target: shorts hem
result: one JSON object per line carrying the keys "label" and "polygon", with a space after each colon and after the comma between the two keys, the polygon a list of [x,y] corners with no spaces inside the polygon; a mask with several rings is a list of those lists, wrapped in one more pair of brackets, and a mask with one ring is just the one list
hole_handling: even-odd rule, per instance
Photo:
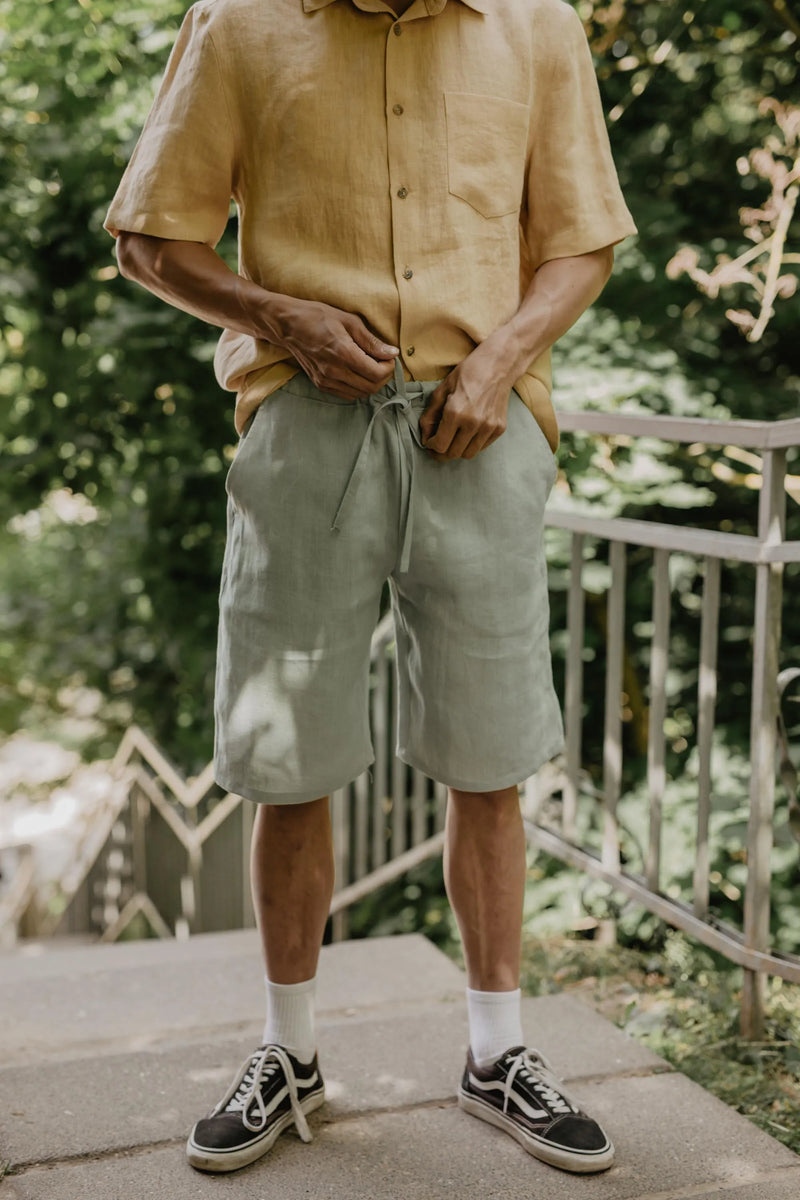
{"label": "shorts hem", "polygon": [[259,804],[288,805],[307,803],[333,793],[347,786],[367,770],[375,762],[373,758],[365,762],[363,766],[348,775],[346,779],[328,785],[322,784],[314,788],[308,788],[301,791],[272,791],[255,787],[248,784],[223,781],[222,773],[215,773],[215,782],[227,791]]}
{"label": "shorts hem", "polygon": [[540,753],[534,760],[534,765],[525,767],[520,770],[506,773],[492,781],[468,779],[453,776],[447,771],[438,771],[425,764],[415,756],[399,748],[396,752],[401,761],[439,783],[462,791],[485,792],[500,790],[510,786],[522,784],[564,748],[564,742],[562,737],[544,752]]}

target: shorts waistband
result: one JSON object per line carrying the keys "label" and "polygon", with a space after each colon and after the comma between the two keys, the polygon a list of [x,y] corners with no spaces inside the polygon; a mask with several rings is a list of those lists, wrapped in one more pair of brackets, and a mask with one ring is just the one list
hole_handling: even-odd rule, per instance
{"label": "shorts waistband", "polygon": [[347,400],[321,390],[315,386],[305,372],[300,370],[286,382],[281,385],[281,390],[312,399],[320,399],[344,405],[361,404],[378,404],[399,394],[410,401],[425,404],[432,393],[440,383],[441,379],[420,381],[404,379],[398,366],[399,359],[395,359],[396,364],[394,377],[382,387],[370,395],[355,401]]}

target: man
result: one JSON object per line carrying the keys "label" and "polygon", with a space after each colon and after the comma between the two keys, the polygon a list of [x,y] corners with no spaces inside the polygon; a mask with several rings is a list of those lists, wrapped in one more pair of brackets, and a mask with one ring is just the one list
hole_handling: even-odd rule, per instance
{"label": "man", "polygon": [[[549,348],[599,294],[612,268],[612,245],[634,231],[613,167],[586,40],[576,12],[560,0],[201,0],[187,14],[150,116],[108,215],[122,273],[177,306],[223,328],[215,366],[222,386],[235,390],[240,449],[228,475],[228,535],[222,576],[215,709],[215,770],[218,783],[258,803],[252,854],[253,888],[266,965],[267,1021],[263,1040],[210,1115],[196,1124],[187,1143],[190,1163],[209,1172],[235,1169],[261,1156],[291,1123],[309,1141],[306,1114],[324,1102],[313,1022],[314,978],[334,881],[328,797],[372,762],[367,703],[370,641],[385,580],[390,582],[399,657],[399,756],[449,787],[444,876],[466,950],[470,1044],[458,1100],[467,1111],[505,1129],[536,1157],[573,1172],[603,1171],[615,1153],[607,1134],[566,1095],[539,1052],[526,1049],[520,1022],[519,972],[525,848],[517,785],[560,749],[563,733],[550,670],[542,511],[555,476],[556,423],[550,400]],[[239,271],[233,273],[213,251],[227,223],[231,196],[239,210]]]}

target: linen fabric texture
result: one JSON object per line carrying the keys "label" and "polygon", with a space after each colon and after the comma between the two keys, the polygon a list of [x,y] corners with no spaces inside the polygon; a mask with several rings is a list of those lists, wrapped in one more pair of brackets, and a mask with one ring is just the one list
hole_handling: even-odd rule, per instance
{"label": "linen fabric texture", "polygon": [[[379,337],[401,348],[407,373],[415,380],[439,380],[516,311],[535,270],[548,259],[588,253],[636,232],[619,189],[588,45],[577,13],[563,0],[416,0],[398,21],[383,0],[200,0],[185,16],[152,110],[108,212],[105,226],[115,237],[122,230],[216,246],[228,222],[232,197],[239,216],[239,273],[272,291],[358,313]],[[214,366],[221,386],[237,392],[235,426],[240,434],[258,404],[300,369],[285,349],[228,329],[219,340]],[[558,438],[548,351],[515,384],[554,449]]]}
{"label": "linen fabric texture", "polygon": [[436,382],[405,382],[401,376],[367,399],[351,402],[320,391],[300,372],[251,416],[226,479],[228,533],[222,574],[215,697],[214,778],[221,786],[257,802],[288,804],[313,800],[344,786],[363,772],[374,759],[369,723],[370,642],[378,618],[384,582],[389,580],[396,636],[397,755],[430,777],[463,790],[487,791],[520,783],[562,748],[564,732],[551,674],[547,580],[543,543],[543,511],[556,474],[554,456],[539,425],[515,392],[510,396],[507,432],[472,460],[435,461],[420,445],[419,417]]}

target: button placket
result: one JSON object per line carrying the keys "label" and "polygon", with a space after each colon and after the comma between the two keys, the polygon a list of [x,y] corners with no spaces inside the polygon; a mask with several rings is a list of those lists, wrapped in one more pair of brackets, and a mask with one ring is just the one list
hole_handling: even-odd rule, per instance
{"label": "button placket", "polygon": [[[410,359],[417,352],[412,340],[418,324],[414,315],[414,293],[403,285],[414,278],[414,268],[406,261],[406,255],[412,256],[419,244],[415,223],[417,206],[413,202],[415,177],[413,173],[418,167],[413,140],[414,118],[408,116],[404,105],[397,96],[407,82],[409,69],[405,56],[412,53],[414,39],[395,42],[394,38],[408,31],[396,21],[386,42],[385,79],[389,178],[394,266],[399,287],[399,312],[398,345],[405,346],[404,357]],[[405,116],[407,120],[399,121],[395,119]]]}

